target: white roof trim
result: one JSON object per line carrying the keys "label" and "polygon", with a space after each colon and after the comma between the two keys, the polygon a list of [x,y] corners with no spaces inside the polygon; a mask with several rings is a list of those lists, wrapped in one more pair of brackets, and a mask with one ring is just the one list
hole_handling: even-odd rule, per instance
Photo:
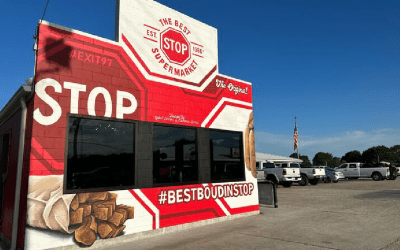
{"label": "white roof trim", "polygon": [[299,159],[288,157],[279,156],[265,153],[256,153],[256,161],[266,161],[276,163],[285,163],[290,162],[301,163],[304,161]]}

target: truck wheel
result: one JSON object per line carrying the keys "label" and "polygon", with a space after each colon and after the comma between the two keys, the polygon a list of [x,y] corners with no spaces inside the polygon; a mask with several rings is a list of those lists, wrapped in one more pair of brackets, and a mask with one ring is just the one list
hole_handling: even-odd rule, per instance
{"label": "truck wheel", "polygon": [[293,182],[289,182],[291,181],[287,182],[282,182],[282,186],[288,188],[292,186]]}
{"label": "truck wheel", "polygon": [[300,178],[299,184],[300,186],[304,186],[308,185],[309,182],[307,176],[305,175],[301,175],[301,180]]}
{"label": "truck wheel", "polygon": [[317,185],[319,183],[319,179],[313,179],[308,182],[312,185]]}
{"label": "truck wheel", "polygon": [[375,181],[379,181],[382,180],[382,175],[379,173],[378,172],[374,172],[371,177],[373,177],[371,178]]}
{"label": "truck wheel", "polygon": [[334,183],[338,183],[337,179],[336,181],[331,181]]}

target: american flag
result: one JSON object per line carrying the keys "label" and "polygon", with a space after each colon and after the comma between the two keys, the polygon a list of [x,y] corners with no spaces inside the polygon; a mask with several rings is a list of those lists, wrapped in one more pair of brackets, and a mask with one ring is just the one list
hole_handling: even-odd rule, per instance
{"label": "american flag", "polygon": [[294,149],[295,151],[298,147],[298,135],[297,124],[295,124],[294,134],[293,138],[294,136]]}

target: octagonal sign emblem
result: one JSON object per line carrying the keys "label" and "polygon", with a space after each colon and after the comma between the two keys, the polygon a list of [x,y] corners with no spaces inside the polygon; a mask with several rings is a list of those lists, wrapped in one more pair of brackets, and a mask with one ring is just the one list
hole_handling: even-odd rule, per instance
{"label": "octagonal sign emblem", "polygon": [[161,41],[161,49],[170,62],[180,65],[184,65],[191,57],[191,51],[190,44],[182,32],[172,28],[169,28],[162,32],[160,37]]}

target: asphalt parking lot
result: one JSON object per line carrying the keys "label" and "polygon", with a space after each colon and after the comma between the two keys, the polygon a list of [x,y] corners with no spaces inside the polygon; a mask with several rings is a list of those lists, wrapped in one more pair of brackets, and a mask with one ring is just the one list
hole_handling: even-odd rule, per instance
{"label": "asphalt parking lot", "polygon": [[296,184],[289,188],[278,187],[279,208],[263,204],[260,208],[261,214],[244,218],[191,229],[140,240],[124,245],[114,246],[113,249],[250,249],[294,249],[298,250],[307,249],[374,249],[391,250],[400,249],[400,179],[393,181],[375,181],[371,179],[347,180],[336,183],[320,183],[316,186],[308,186],[302,187]]}

